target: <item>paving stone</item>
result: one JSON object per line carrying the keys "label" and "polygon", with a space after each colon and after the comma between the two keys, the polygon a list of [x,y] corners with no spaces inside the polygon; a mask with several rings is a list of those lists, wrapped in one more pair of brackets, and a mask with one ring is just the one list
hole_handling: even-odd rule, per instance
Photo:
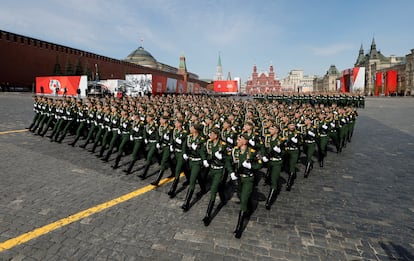
{"label": "paving stone", "polygon": [[[233,197],[220,211],[209,226],[205,227],[202,222],[208,203],[208,195],[204,196],[185,214],[180,208],[184,200],[185,189],[172,200],[166,195],[170,184],[164,185],[128,201],[70,224],[8,250],[0,253],[0,260],[60,260],[136,260],[309,260],[414,260],[414,241],[411,233],[414,227],[412,198],[414,182],[412,174],[414,153],[414,104],[412,99],[400,98],[367,98],[366,108],[360,111],[352,142],[338,155],[331,144],[323,169],[316,165],[306,180],[299,174],[291,191],[287,192],[284,186],[270,212],[263,207],[269,188],[260,182],[254,196],[257,207],[250,218],[241,239],[235,239],[233,232],[240,206],[237,197]],[[148,185],[154,176],[142,181],[137,176],[145,160],[138,160],[134,173],[127,176],[121,171],[128,166],[130,155],[123,156],[121,169],[115,171],[94,155],[83,149],[66,145],[74,138],[69,134],[62,144],[54,143],[28,132],[0,135],[0,189],[0,243],[17,236]],[[31,121],[32,104],[30,95],[24,94],[0,93],[0,131],[24,129]],[[298,163],[299,173],[303,173],[303,164]],[[156,171],[158,167],[156,162],[149,170]],[[282,177],[286,183],[287,175],[283,171]],[[386,111],[379,106],[386,106]]]}

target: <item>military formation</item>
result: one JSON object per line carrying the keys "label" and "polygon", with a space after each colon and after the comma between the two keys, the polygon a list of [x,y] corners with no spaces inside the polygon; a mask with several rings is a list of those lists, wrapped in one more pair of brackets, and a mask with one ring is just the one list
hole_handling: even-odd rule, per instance
{"label": "military formation", "polygon": [[[225,206],[228,200],[235,196],[240,198],[240,208],[238,220],[234,233],[236,238],[240,238],[245,225],[246,218],[252,214],[252,192],[262,179],[269,187],[265,208],[269,211],[283,185],[282,173],[286,173],[286,190],[291,191],[299,169],[303,169],[303,177],[308,178],[313,169],[316,160],[322,168],[328,152],[341,153],[351,141],[357,116],[357,108],[364,108],[363,99],[357,96],[334,93],[299,95],[257,96],[250,98],[221,97],[186,95],[131,97],[116,98],[112,97],[78,99],[74,97],[53,98],[46,96],[34,96],[34,118],[28,130],[42,137],[47,136],[51,142],[61,143],[69,134],[72,138],[69,145],[74,146],[80,142],[79,147],[96,154],[106,163],[114,156],[112,168],[117,169],[125,165],[125,175],[138,172],[141,179],[146,179],[151,165],[157,164],[159,168],[151,185],[158,186],[166,171],[173,180],[168,191],[168,196],[173,199],[179,191],[177,188],[183,173],[186,178],[182,185],[187,192],[182,207],[184,212],[188,211],[194,203],[193,197],[197,184],[200,190],[195,194],[198,199],[209,192],[210,196],[205,216],[202,220],[206,227],[211,223],[214,206],[218,210]],[[144,166],[139,169],[134,169],[136,161],[144,159]],[[220,202],[215,206],[217,195]]]}

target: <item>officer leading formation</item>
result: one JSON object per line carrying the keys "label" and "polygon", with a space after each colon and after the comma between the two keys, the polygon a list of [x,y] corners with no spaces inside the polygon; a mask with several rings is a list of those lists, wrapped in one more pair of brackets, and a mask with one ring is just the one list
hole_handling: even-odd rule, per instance
{"label": "officer leading formation", "polygon": [[[240,209],[234,233],[236,238],[240,238],[246,222],[253,211],[252,202],[252,195],[255,188],[261,180],[270,186],[264,208],[270,210],[278,195],[282,186],[282,172],[286,173],[286,191],[291,190],[298,175],[300,160],[303,154],[303,177],[307,178],[312,174],[315,159],[322,169],[329,150],[340,154],[351,141],[358,113],[356,108],[364,108],[364,102],[359,96],[334,93],[299,95],[283,94],[275,96],[261,96],[248,99],[186,95],[155,96],[114,98],[114,97],[78,99],[74,97],[55,98],[44,96],[34,96],[34,118],[28,130],[43,138],[49,131],[48,139],[52,142],[60,143],[69,136],[74,136],[69,146],[75,146],[81,138],[83,142],[79,147],[86,149],[90,143],[90,152],[96,153],[99,146],[98,156],[107,163],[113,154],[114,162],[111,166],[114,170],[126,165],[124,171],[127,175],[140,170],[139,178],[147,180],[150,167],[155,164],[159,166],[155,179],[150,183],[154,186],[158,186],[166,171],[173,180],[167,194],[173,199],[180,190],[176,190],[183,172],[185,177],[183,188],[187,187],[185,199],[181,207],[185,213],[204,195],[210,191],[209,200],[205,215],[202,220],[207,227],[214,219],[213,208],[216,214],[234,195],[240,198]],[[144,159],[144,166],[134,171],[135,163],[140,159]],[[199,188],[194,201],[193,198],[197,183]],[[216,204],[217,194],[220,202]]]}

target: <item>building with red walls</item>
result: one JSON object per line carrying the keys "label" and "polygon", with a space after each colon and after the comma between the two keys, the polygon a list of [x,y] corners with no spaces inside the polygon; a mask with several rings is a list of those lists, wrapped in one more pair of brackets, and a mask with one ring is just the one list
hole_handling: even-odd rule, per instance
{"label": "building with red walls", "polygon": [[149,74],[171,78],[185,83],[190,82],[202,88],[206,87],[207,83],[198,79],[198,76],[185,70],[172,70],[172,66],[164,65],[165,70],[161,67],[152,68],[133,63],[126,60],[119,60],[69,47],[21,35],[0,30],[0,87],[8,89],[17,87],[30,91],[34,90],[35,81],[35,77],[40,76],[63,75],[88,75],[88,80],[105,79],[124,79],[126,74]]}
{"label": "building with red walls", "polygon": [[246,93],[249,94],[268,94],[278,92],[282,91],[281,90],[281,85],[280,81],[275,77],[273,66],[272,64],[269,69],[269,73],[263,72],[259,74],[257,72],[257,68],[254,64],[253,71],[251,78],[247,81],[246,89]]}

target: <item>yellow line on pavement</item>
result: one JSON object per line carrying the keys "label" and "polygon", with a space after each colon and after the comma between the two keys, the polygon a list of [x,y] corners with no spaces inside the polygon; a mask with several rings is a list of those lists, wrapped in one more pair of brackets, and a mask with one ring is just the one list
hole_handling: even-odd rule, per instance
{"label": "yellow line on pavement", "polygon": [[6,131],[0,132],[0,135],[5,134],[13,133],[26,132],[29,130],[27,129],[23,129],[25,130],[16,130]]}
{"label": "yellow line on pavement", "polygon": [[[152,185],[148,185],[144,187],[114,199],[90,208],[52,223],[23,234],[14,238],[8,240],[0,243],[0,253],[5,250],[7,250],[41,236],[67,225],[80,220],[114,206],[129,200],[143,194],[157,187]],[[159,186],[169,182],[175,178],[165,178],[159,182]],[[181,176],[185,175],[182,172]]]}

